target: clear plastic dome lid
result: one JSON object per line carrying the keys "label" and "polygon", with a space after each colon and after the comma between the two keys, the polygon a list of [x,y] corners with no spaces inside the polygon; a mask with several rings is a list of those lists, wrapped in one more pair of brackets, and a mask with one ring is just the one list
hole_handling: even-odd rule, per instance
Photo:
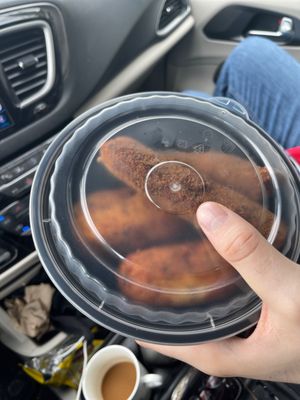
{"label": "clear plastic dome lid", "polygon": [[178,334],[184,331],[205,333],[206,341],[210,332],[230,327],[233,322],[248,316],[259,307],[260,301],[239,275],[213,248],[198,225],[195,217],[197,208],[204,202],[213,201],[223,204],[247,220],[281,251],[293,258],[298,250],[293,249],[296,210],[286,206],[294,201],[294,189],[288,170],[270,142],[262,136],[254,125],[250,124],[244,111],[237,103],[223,99],[211,101],[195,99],[177,95],[153,95],[124,101],[105,109],[85,122],[66,143],[55,163],[50,192],[51,228],[55,244],[79,293],[102,312],[109,313],[113,319],[118,318],[137,329]]}

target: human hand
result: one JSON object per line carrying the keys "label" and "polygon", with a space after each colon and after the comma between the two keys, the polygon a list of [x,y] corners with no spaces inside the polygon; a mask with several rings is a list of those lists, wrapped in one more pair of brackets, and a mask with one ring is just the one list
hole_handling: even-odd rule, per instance
{"label": "human hand", "polygon": [[208,374],[222,377],[229,376],[236,376],[275,381],[295,383],[300,383],[300,266],[286,258],[268,243],[250,224],[228,209],[218,204],[210,202],[201,205],[198,210],[197,217],[199,224],[215,248],[240,274],[262,300],[262,312],[255,331],[246,339],[235,337],[219,341],[190,346],[165,346],[138,342],[143,346],[154,350],[187,363]]}

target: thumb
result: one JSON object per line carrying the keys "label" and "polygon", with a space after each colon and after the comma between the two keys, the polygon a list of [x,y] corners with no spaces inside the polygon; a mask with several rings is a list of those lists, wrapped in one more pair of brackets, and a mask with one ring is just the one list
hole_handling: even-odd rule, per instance
{"label": "thumb", "polygon": [[290,261],[269,244],[261,234],[251,225],[232,211],[219,204],[211,202],[201,204],[197,212],[197,218],[199,224],[208,238],[219,254],[233,266],[263,301],[273,306],[278,305],[282,310],[284,299],[290,298],[293,293],[298,296],[300,275],[299,268],[296,264]]}

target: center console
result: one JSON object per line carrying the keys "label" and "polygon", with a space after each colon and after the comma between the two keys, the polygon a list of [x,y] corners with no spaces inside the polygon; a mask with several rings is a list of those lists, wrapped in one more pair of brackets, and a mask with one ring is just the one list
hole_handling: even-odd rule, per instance
{"label": "center console", "polygon": [[48,140],[14,160],[0,167],[0,262],[0,286],[1,284],[1,274],[8,270],[12,264],[15,264],[34,251],[31,235],[29,220],[29,195],[35,172],[38,165],[51,140]]}
{"label": "center console", "polygon": [[[29,151],[10,161],[0,166],[0,301],[11,295],[17,290],[23,287],[31,281],[42,269],[33,245],[29,220],[29,199],[30,191],[36,169],[44,153],[51,142],[52,139],[48,139]],[[47,342],[42,345],[36,343],[26,336],[16,330],[4,308],[0,305],[0,340],[9,347],[21,355],[25,356],[44,353],[56,345],[65,338],[65,334],[61,332],[54,336]]]}
{"label": "center console", "polygon": [[35,172],[40,160],[50,143],[50,140],[45,142],[18,158],[0,168],[0,186],[1,204],[6,205],[0,212],[0,227],[10,234],[19,238],[29,236],[30,232],[29,221],[26,217],[28,209],[29,199],[29,194]]}

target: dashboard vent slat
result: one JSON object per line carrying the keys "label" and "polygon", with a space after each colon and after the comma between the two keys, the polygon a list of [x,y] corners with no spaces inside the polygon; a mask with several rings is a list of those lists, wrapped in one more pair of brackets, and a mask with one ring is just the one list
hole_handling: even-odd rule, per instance
{"label": "dashboard vent slat", "polygon": [[19,80],[15,82],[11,85],[14,89],[23,85],[25,85],[28,83],[26,82],[31,82],[31,81],[41,77],[41,76],[45,76],[47,73],[47,71],[43,70],[39,72],[34,72],[36,73],[31,75],[31,74],[27,77]]}
{"label": "dashboard vent slat", "polygon": [[158,31],[162,31],[168,27],[173,21],[186,13],[188,9],[189,8],[186,0],[166,0],[163,7],[160,18],[158,27]]}
{"label": "dashboard vent slat", "polygon": [[39,41],[39,39],[37,38],[32,38],[34,39],[30,39],[27,41],[23,41],[25,42],[18,43],[9,47],[10,48],[0,50],[0,55],[4,54],[8,52],[11,52],[18,49],[26,46],[31,45]]}
{"label": "dashboard vent slat", "polygon": [[52,34],[49,25],[42,21],[35,21],[31,23],[25,23],[13,26],[6,32],[0,36],[0,62],[9,87],[20,107],[23,107],[44,96],[52,88],[54,83],[55,67],[54,52]]}
{"label": "dashboard vent slat", "polygon": [[23,56],[30,54],[34,54],[38,51],[45,48],[45,44],[43,43],[41,43],[41,44],[30,47],[17,52],[12,53],[10,56],[5,57],[1,58],[1,60],[4,66],[7,62],[13,61],[11,60],[16,60]]}
{"label": "dashboard vent slat", "polygon": [[32,83],[24,88],[15,91],[18,96],[22,95],[28,91],[28,92],[33,90],[34,89],[43,85],[44,84],[44,80],[43,79],[36,82]]}
{"label": "dashboard vent slat", "polygon": [[[19,77],[22,77],[23,75],[23,71],[15,71],[8,74],[7,73],[8,80],[12,82],[14,80]],[[42,61],[37,64],[36,63],[35,69],[36,71],[39,71],[40,67],[41,69],[42,67],[45,72],[45,68],[44,68],[47,64],[47,62],[46,61]],[[11,70],[6,70],[5,68],[5,72],[9,72]],[[17,66],[11,69],[17,68]],[[12,84],[13,86],[13,83]]]}

